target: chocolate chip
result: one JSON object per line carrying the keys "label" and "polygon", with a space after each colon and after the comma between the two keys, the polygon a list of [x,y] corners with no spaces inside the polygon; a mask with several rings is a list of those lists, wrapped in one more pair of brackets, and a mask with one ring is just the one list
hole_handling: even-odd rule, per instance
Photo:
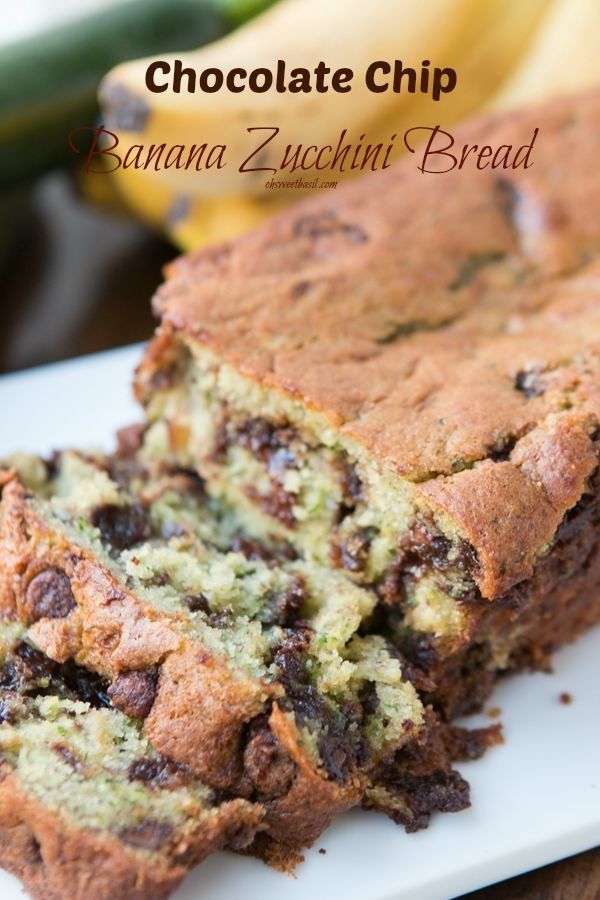
{"label": "chocolate chip", "polygon": [[232,608],[228,606],[217,612],[209,612],[207,619],[208,624],[214,628],[221,629],[233,627],[234,622],[234,614]]}
{"label": "chocolate chip", "polygon": [[196,612],[200,611],[206,613],[210,613],[210,608],[208,600],[204,594],[199,593],[197,594],[191,594],[185,595],[183,599],[185,604],[191,612]]}
{"label": "chocolate chip", "polygon": [[270,565],[275,565],[279,562],[284,561],[293,561],[299,557],[292,545],[284,541],[279,541],[275,544],[268,547],[256,540],[250,539],[244,536],[238,535],[233,541],[231,547],[232,551],[242,553],[248,560],[260,560]]}
{"label": "chocolate chip", "polygon": [[290,708],[299,724],[312,728],[318,733],[317,748],[322,764],[330,778],[342,783],[350,770],[366,761],[368,748],[359,730],[354,727],[354,710],[351,715],[326,700],[314,685],[310,683],[305,664],[305,652],[309,638],[305,630],[288,631],[284,639],[276,649],[273,660],[279,671],[279,679],[286,691],[286,696],[280,703],[283,708]]}
{"label": "chocolate chip", "polygon": [[348,500],[355,504],[364,498],[364,485],[355,467],[350,465],[345,468],[342,484],[342,488],[345,500]]}
{"label": "chocolate chip", "polygon": [[347,540],[338,542],[333,548],[333,557],[335,565],[343,568],[349,571],[356,572],[364,571],[368,560],[370,546],[373,538],[377,532],[375,528],[365,528],[355,531]]}
{"label": "chocolate chip", "polygon": [[296,504],[296,497],[293,493],[286,491],[278,482],[272,482],[271,490],[269,494],[264,495],[259,493],[256,489],[251,486],[247,487],[245,492],[249,500],[255,504],[260,508],[268,515],[276,519],[290,529],[294,528],[296,524],[296,519],[294,513],[294,507]]}
{"label": "chocolate chip", "polygon": [[25,608],[28,619],[35,622],[43,618],[62,618],[69,614],[76,606],[69,579],[65,573],[55,567],[49,567],[36,575],[30,582],[27,588],[25,598]]}
{"label": "chocolate chip", "polygon": [[280,590],[270,592],[267,596],[261,619],[264,625],[278,625],[282,627],[291,627],[295,622],[306,598],[306,590],[304,582],[301,578],[295,578],[288,586]]}
{"label": "chocolate chip", "polygon": [[103,541],[119,553],[137,544],[150,539],[152,535],[152,528],[145,509],[139,504],[121,506],[114,504],[107,504],[97,507],[92,511],[91,518],[92,525],[99,529]]}
{"label": "chocolate chip", "polygon": [[152,820],[147,820],[139,825],[131,828],[120,830],[120,838],[126,843],[132,846],[142,849],[155,851],[161,848],[172,835],[172,827],[169,823]]}
{"label": "chocolate chip", "polygon": [[257,541],[243,536],[237,536],[233,541],[231,548],[232,551],[242,553],[248,560],[259,560],[267,563],[272,561],[273,557],[272,553],[263,545]]}
{"label": "chocolate chip", "polygon": [[514,386],[516,390],[524,394],[528,399],[530,398],[543,396],[545,389],[540,381],[541,371],[538,369],[520,370],[517,374],[515,378]]}
{"label": "chocolate chip", "polygon": [[128,716],[141,720],[145,719],[149,714],[155,699],[156,687],[156,674],[152,671],[132,671],[119,674],[108,689],[108,694],[114,706]]}
{"label": "chocolate chip", "polygon": [[140,781],[148,786],[170,790],[182,788],[189,784],[191,779],[191,774],[185,767],[163,756],[141,758],[131,763],[128,770],[128,777],[130,781]]}
{"label": "chocolate chip", "polygon": [[0,675],[0,687],[4,690],[17,691],[21,693],[27,692],[32,686],[36,686],[40,683],[46,683],[52,676],[56,668],[56,664],[45,656],[39,651],[25,642],[19,642],[6,657]]}
{"label": "chocolate chip", "polygon": [[65,744],[61,742],[53,743],[51,749],[69,766],[76,772],[80,772],[82,768],[81,758],[70,748]]}
{"label": "chocolate chip", "polygon": [[287,450],[289,454],[286,459],[288,468],[293,464],[293,458],[289,450],[290,445],[298,438],[297,432],[291,427],[278,426],[261,418],[252,418],[235,430],[239,443],[247,449],[262,461],[267,463],[274,454],[282,450]]}
{"label": "chocolate chip", "polygon": [[260,794],[268,799],[283,795],[289,788],[296,772],[296,765],[282,747],[269,728],[260,731],[251,738],[244,751],[244,770]]}
{"label": "chocolate chip", "polygon": [[298,298],[302,296],[309,291],[311,287],[311,282],[304,280],[294,283],[291,289],[291,296],[294,298]]}
{"label": "chocolate chip", "polygon": [[110,707],[111,703],[107,693],[107,682],[98,675],[83,668],[70,661],[59,664],[50,659],[26,642],[19,642],[7,656],[0,671],[0,689],[4,692],[13,692],[20,695],[30,696],[51,693],[61,696],[71,696],[96,708]]}
{"label": "chocolate chip", "polygon": [[64,688],[74,693],[77,699],[90,704],[93,708],[104,708],[112,706],[108,693],[108,682],[97,674],[87,670],[70,661],[57,667],[53,676],[53,683],[64,685]]}

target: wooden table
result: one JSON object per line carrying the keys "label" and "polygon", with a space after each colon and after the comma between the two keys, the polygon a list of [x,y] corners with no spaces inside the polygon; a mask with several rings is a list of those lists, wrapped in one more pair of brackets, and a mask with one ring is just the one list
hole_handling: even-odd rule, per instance
{"label": "wooden table", "polygon": [[[6,372],[146,339],[152,332],[154,324],[150,311],[149,299],[161,276],[161,266],[176,254],[172,247],[127,218],[89,208],[80,202],[67,178],[61,176],[46,179],[37,192],[33,209],[21,238],[2,275],[2,327],[0,331],[0,372]],[[469,900],[600,900],[600,850],[594,850],[468,895]]]}

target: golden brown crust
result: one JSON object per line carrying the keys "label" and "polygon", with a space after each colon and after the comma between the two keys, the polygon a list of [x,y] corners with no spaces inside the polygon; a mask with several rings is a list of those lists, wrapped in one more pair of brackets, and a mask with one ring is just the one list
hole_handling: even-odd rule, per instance
{"label": "golden brown crust", "polygon": [[476,549],[480,571],[475,574],[484,597],[503,595],[514,584],[531,576],[537,557],[550,543],[567,510],[575,504],[584,491],[589,477],[598,465],[598,459],[589,436],[576,418],[566,415],[545,424],[517,444],[510,461],[498,462],[487,460],[450,478],[442,476],[420,486],[421,493],[437,508],[449,513],[459,525],[463,535]]}
{"label": "golden brown crust", "polygon": [[[287,717],[275,703],[269,719],[269,726],[281,745],[296,765],[297,769],[293,784],[284,795],[273,800],[265,800],[270,836],[286,844],[290,844],[290,835],[295,834],[295,848],[301,849],[312,844],[318,835],[322,833],[338,815],[359,803],[366,783],[366,778],[357,775],[342,785],[322,777],[300,745],[296,728],[288,715]],[[306,810],[303,817],[298,815],[298,810]]]}
{"label": "golden brown crust", "polygon": [[68,824],[64,818],[45,807],[25,793],[19,782],[5,764],[0,769],[0,864],[21,879],[30,894],[43,900],[90,900],[158,900],[171,894],[188,871],[210,853],[239,838],[243,830],[249,838],[260,822],[260,812],[246,804],[235,802],[227,804],[214,812],[206,823],[199,824],[195,833],[178,837],[159,854],[148,855],[131,849],[116,835]]}
{"label": "golden brown crust", "polygon": [[[599,263],[589,262],[600,250],[600,184],[593,161],[600,151],[600,93],[527,112],[475,121],[456,134],[457,143],[524,143],[539,126],[531,169],[467,171],[422,176],[411,157],[387,173],[377,173],[336,193],[304,202],[236,242],[184,257],[169,267],[167,280],[155,299],[163,323],[137,378],[138,397],[146,400],[172,359],[178,340],[207,346],[249,378],[298,398],[403,476],[423,484],[423,495],[454,516],[482,557],[479,585],[485,596],[496,597],[530,572],[532,559],[543,550],[551,533],[546,519],[529,530],[529,512],[548,502],[554,527],[584,486],[587,453],[577,435],[594,432],[600,419]],[[569,481],[568,489],[541,459],[552,417],[567,409],[573,414],[564,420],[577,436],[557,443],[555,464]],[[491,552],[487,530],[498,509],[512,524],[512,538]],[[509,467],[497,471],[491,462],[497,449],[516,445]],[[467,485],[477,494],[470,506],[464,495]],[[527,452],[518,446],[527,435]]]}

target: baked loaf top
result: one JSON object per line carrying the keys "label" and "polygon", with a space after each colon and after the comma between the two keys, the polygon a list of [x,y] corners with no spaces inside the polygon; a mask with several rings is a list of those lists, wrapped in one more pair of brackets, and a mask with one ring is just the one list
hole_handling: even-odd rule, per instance
{"label": "baked loaf top", "polygon": [[600,150],[600,95],[592,95],[523,113],[475,121],[456,134],[456,143],[524,144],[539,127],[530,169],[479,171],[473,168],[434,176],[420,174],[412,157],[394,168],[299,205],[237,241],[184,257],[172,265],[155,301],[163,323],[138,378],[138,394],[143,400],[152,391],[157,362],[180,337],[209,347],[246,376],[298,399],[402,476],[416,482],[429,503],[450,515],[477,552],[481,570],[478,583],[484,596],[497,596],[530,573],[536,557],[549,543],[565,513],[585,491],[587,479],[597,463],[591,442],[600,420],[600,265],[594,261],[600,247],[600,184],[594,162]]}

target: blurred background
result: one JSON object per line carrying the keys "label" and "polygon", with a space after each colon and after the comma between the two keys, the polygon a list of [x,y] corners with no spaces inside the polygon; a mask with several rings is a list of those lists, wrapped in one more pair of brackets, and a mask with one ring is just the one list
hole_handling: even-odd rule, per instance
{"label": "blurred background", "polygon": [[[66,141],[70,128],[105,121],[119,131],[122,148],[141,141],[225,140],[235,143],[247,123],[280,123],[290,138],[324,144],[350,118],[354,129],[375,138],[418,124],[450,124],[479,111],[511,108],[589,88],[600,82],[600,2],[594,0],[403,0],[183,0],[26,0],[4,7],[0,29],[0,258],[2,321],[0,332],[0,372],[6,372],[145,339],[153,328],[149,299],[160,279],[162,265],[179,252],[237,235],[299,196],[297,191],[268,194],[261,183],[226,178],[207,180],[194,173],[124,172],[87,177]],[[321,59],[361,71],[368,60],[398,58],[417,68],[423,58],[459,71],[459,88],[436,104],[420,94],[374,95],[354,88],[344,109],[339,95],[325,94],[291,103],[289,94],[148,95],[143,84],[144,58],[181,56],[197,69],[212,65],[273,66],[278,58],[309,67]],[[98,102],[98,87],[108,73],[102,92],[102,108]]]}

